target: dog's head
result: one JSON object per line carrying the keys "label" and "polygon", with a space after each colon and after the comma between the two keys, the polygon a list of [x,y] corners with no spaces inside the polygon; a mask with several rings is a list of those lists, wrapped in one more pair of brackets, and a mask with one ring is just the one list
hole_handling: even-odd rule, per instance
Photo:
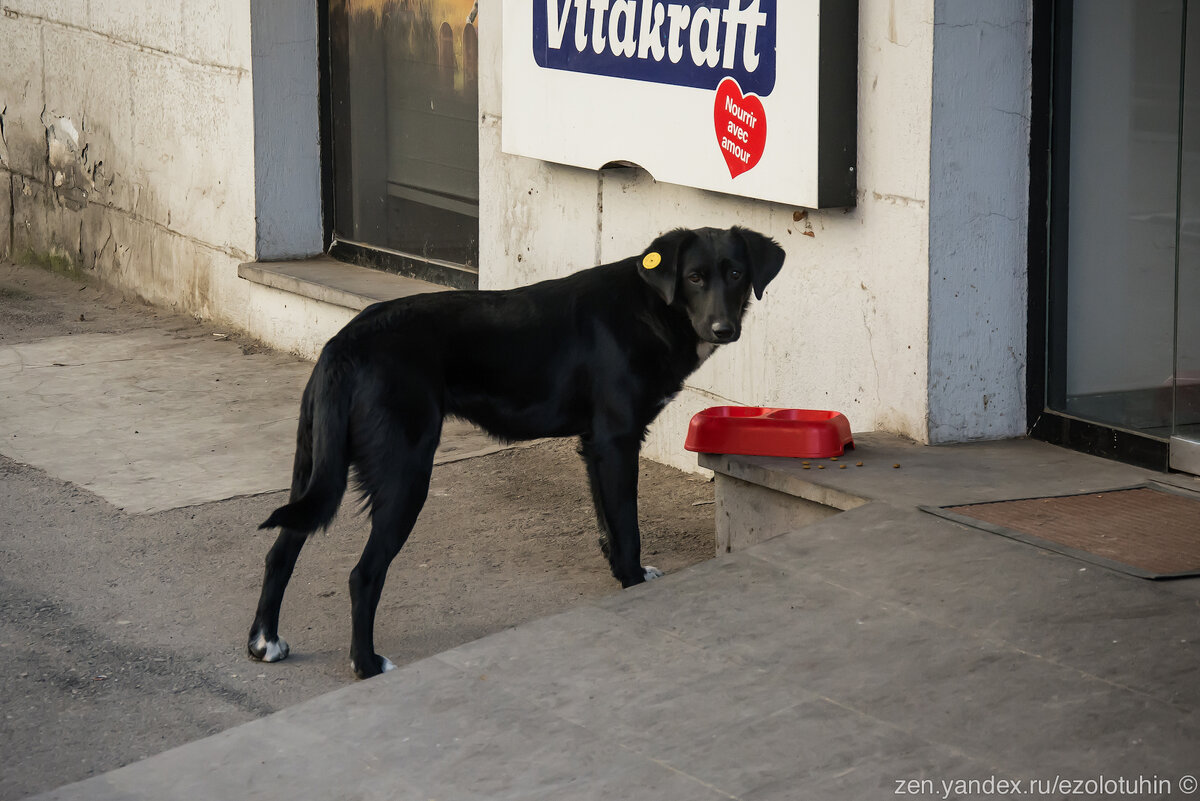
{"label": "dog's head", "polygon": [[786,253],[773,239],[753,231],[736,226],[730,229],[677,229],[659,237],[644,252],[638,264],[639,274],[667,304],[685,311],[697,336],[704,341],[720,344],[736,341],[740,335],[741,319],[748,304],[751,289],[760,300],[766,285],[780,272]]}

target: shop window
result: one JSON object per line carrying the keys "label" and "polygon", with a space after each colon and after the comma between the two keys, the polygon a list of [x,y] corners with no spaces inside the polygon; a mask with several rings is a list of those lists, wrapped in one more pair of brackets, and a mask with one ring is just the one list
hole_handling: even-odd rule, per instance
{"label": "shop window", "polygon": [[358,261],[453,286],[475,286],[478,266],[478,43],[475,0],[329,0],[328,104],[332,142],[332,234],[334,255],[347,255]]}

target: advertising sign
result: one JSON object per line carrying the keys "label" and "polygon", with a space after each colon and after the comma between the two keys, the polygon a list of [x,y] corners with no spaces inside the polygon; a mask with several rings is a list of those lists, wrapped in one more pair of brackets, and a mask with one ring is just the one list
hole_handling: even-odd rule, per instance
{"label": "advertising sign", "polygon": [[857,3],[853,0],[505,0],[503,26],[503,151],[596,170],[610,164],[637,164],[659,181],[813,208],[854,205],[856,190]]}

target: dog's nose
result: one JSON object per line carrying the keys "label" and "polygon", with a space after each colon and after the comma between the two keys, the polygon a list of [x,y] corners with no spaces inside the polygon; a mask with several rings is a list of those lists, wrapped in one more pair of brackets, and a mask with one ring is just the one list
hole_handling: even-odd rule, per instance
{"label": "dog's nose", "polygon": [[735,332],[734,326],[727,322],[717,322],[712,324],[711,329],[717,340],[724,341],[732,339]]}

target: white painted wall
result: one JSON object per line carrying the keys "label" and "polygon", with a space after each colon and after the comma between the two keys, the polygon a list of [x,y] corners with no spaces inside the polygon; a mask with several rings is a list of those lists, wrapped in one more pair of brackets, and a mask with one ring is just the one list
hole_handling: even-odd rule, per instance
{"label": "white painted wall", "polygon": [[933,0],[861,0],[860,11],[859,88],[859,204],[855,209],[810,211],[655,183],[646,173],[627,170],[592,172],[501,154],[500,15],[481,12],[481,281],[491,287],[513,286],[619,258],[641,250],[656,234],[674,227],[745,225],[777,238],[789,254],[782,273],[753,307],[741,341],[721,350],[689,379],[685,390],[654,424],[645,454],[685,469],[695,469],[695,456],[681,449],[688,419],[703,407],[726,402],[833,409],[846,413],[856,431],[883,429],[924,441],[928,436],[929,176],[933,50]]}
{"label": "white painted wall", "polygon": [[932,137],[930,159],[929,270],[929,441],[944,442],[1020,436],[1026,429],[1027,246],[1032,13],[1028,0],[935,0]]}
{"label": "white painted wall", "polygon": [[239,262],[317,253],[321,248],[315,9],[276,0],[255,3],[257,23],[252,33],[250,0],[192,0],[168,4],[153,0],[6,0],[0,20],[0,192],[4,197],[1,251],[22,259],[55,257],[153,303],[254,331],[259,302],[250,302],[256,288],[236,276]]}

